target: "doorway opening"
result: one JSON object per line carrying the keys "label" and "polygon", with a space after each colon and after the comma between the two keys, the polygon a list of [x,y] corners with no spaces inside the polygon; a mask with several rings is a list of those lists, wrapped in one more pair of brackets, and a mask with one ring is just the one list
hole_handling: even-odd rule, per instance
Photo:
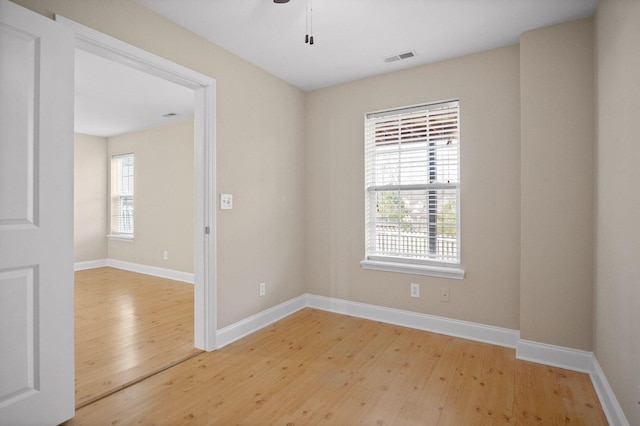
{"label": "doorway opening", "polygon": [[215,80],[96,31],[60,16],[56,16],[56,20],[73,29],[76,40],[76,49],[93,54],[192,90],[194,95],[193,135],[194,181],[193,272],[193,314],[194,346],[199,349],[209,351],[216,349],[216,304],[215,227]]}

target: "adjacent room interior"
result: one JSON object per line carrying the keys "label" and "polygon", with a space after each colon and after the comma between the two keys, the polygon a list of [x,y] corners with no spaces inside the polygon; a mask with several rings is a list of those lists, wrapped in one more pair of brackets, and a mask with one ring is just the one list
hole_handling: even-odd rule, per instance
{"label": "adjacent room interior", "polygon": [[194,250],[193,93],[188,89],[83,50],[76,49],[76,61],[74,191],[75,206],[74,231],[76,272],[75,283],[76,407],[81,407],[176,364],[200,352],[194,345],[194,302],[193,279]]}

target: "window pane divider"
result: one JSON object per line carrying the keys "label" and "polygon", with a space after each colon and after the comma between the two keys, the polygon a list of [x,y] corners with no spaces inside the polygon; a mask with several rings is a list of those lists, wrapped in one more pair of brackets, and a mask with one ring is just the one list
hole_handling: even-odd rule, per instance
{"label": "window pane divider", "polygon": [[450,189],[456,189],[458,186],[458,184],[446,183],[436,183],[432,184],[424,184],[402,185],[382,185],[366,187],[368,191],[394,191],[403,190],[407,191],[416,190],[427,190]]}

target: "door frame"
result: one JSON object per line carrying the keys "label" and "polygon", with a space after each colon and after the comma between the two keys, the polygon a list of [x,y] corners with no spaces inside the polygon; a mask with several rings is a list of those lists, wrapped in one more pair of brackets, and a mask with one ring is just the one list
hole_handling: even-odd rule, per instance
{"label": "door frame", "polygon": [[216,83],[214,79],[92,29],[60,15],[55,15],[55,20],[72,29],[75,35],[75,47],[127,66],[143,71],[179,85],[194,90],[194,153],[195,185],[194,276],[194,346],[210,352],[216,349],[217,320],[216,243],[216,191],[215,178],[216,140],[215,135],[216,99]]}

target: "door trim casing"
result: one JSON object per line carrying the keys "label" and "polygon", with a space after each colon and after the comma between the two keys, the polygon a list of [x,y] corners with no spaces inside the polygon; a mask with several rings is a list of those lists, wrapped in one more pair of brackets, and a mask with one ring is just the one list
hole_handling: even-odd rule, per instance
{"label": "door trim casing", "polygon": [[215,178],[216,142],[215,135],[216,121],[216,81],[209,77],[78,23],[62,16],[55,14],[55,20],[72,29],[75,35],[76,48],[92,53],[194,90],[194,153],[195,183],[194,278],[194,347],[208,351],[216,350],[217,315],[216,248],[216,185]]}

